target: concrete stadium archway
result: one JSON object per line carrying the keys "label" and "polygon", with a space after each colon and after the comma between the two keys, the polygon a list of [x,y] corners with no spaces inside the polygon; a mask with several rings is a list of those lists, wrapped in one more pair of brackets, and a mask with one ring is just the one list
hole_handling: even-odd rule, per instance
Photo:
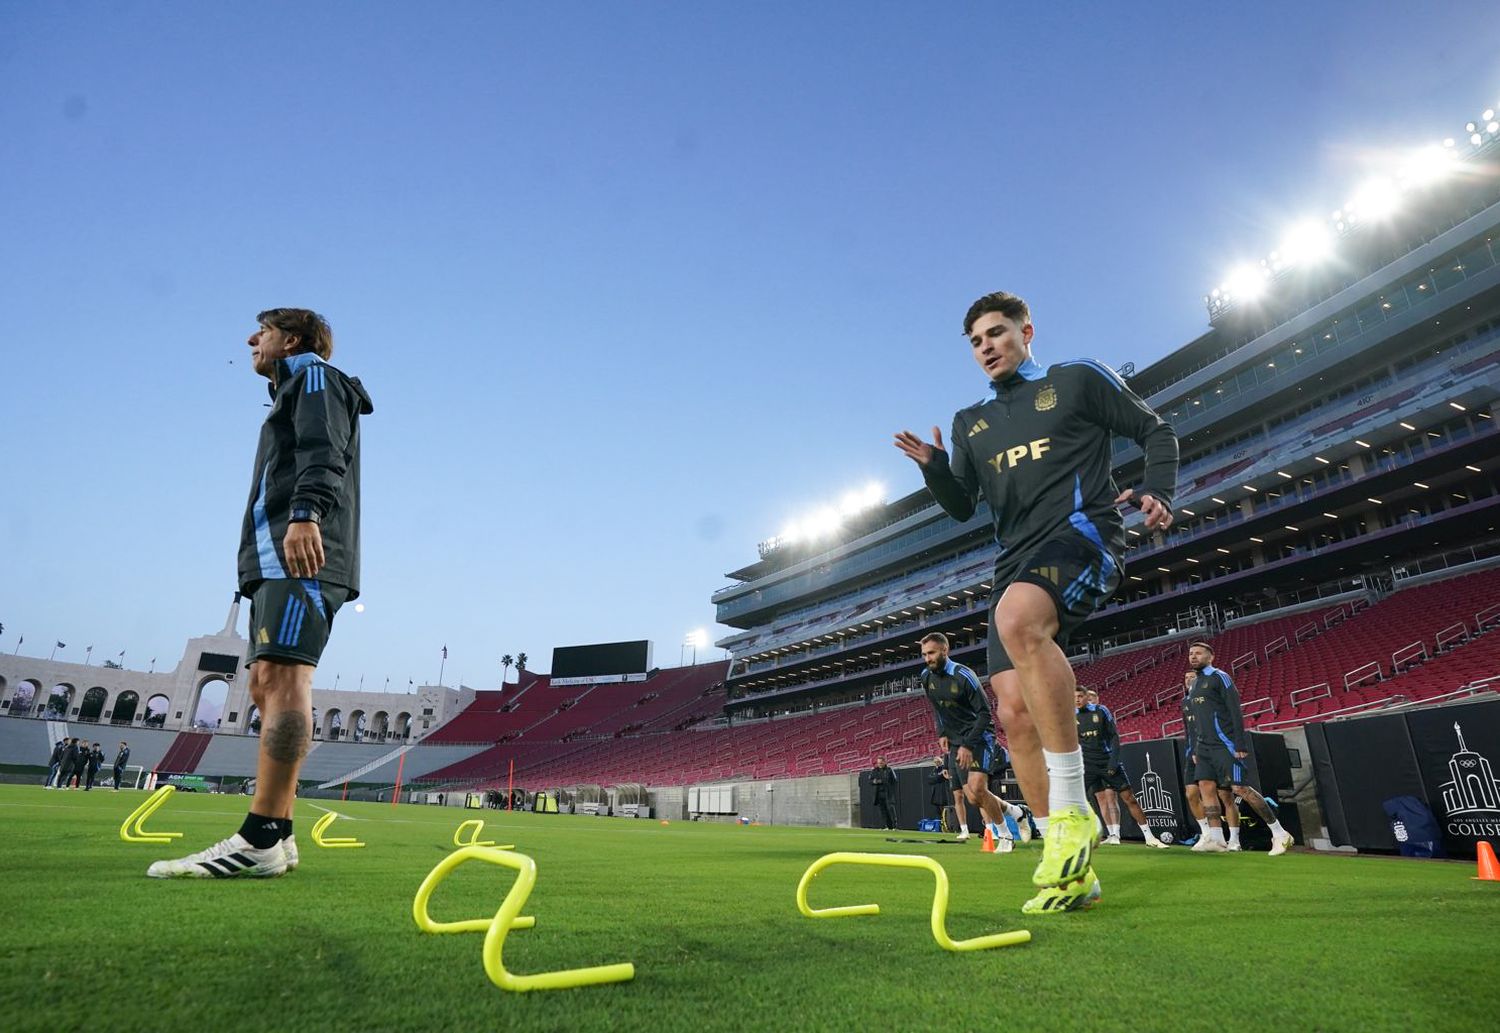
{"label": "concrete stadium archway", "polygon": [[126,690],[117,696],[114,704],[110,724],[115,725],[129,725],[134,718],[139,708],[139,694],[132,690]]}
{"label": "concrete stadium archway", "polygon": [[101,718],[108,699],[108,690],[101,686],[94,686],[87,690],[83,695],[76,720],[88,723],[97,723]]}
{"label": "concrete stadium archway", "polygon": [[329,709],[324,719],[323,730],[323,739],[330,741],[336,741],[342,735],[343,715],[339,708],[335,707]]}
{"label": "concrete stadium archway", "polygon": [[45,703],[45,711],[56,714],[64,720],[70,716],[70,712],[76,693],[76,687],[68,683],[56,683],[48,693]]}
{"label": "concrete stadium archway", "polygon": [[201,681],[196,690],[194,702],[190,710],[190,727],[214,729],[218,726],[224,715],[224,705],[228,695],[229,685],[222,677],[214,676]]}
{"label": "concrete stadium archway", "polygon": [[164,694],[158,693],[151,696],[146,702],[143,721],[144,726],[163,728],[170,708],[170,698]]}
{"label": "concrete stadium archway", "polygon": [[362,741],[367,724],[366,712],[362,710],[357,710],[350,713],[349,728],[349,738],[354,742]]}
{"label": "concrete stadium archway", "polygon": [[377,741],[384,742],[389,734],[389,714],[385,711],[377,711],[371,720],[371,736]]}
{"label": "concrete stadium archway", "polygon": [[408,712],[402,712],[397,715],[395,726],[395,733],[398,738],[403,741],[409,738],[411,731],[411,727],[412,715]]}

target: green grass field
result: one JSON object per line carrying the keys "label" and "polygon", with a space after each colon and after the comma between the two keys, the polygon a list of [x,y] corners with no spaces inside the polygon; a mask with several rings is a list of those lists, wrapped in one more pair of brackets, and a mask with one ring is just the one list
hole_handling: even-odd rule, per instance
{"label": "green grass field", "polygon": [[[156,881],[143,877],[149,861],[200,849],[238,827],[244,798],[176,794],[148,825],[187,833],[174,848],[120,842],[117,827],[145,793],[63,792],[0,785],[3,1027],[9,1030],[604,1030],[1235,1029],[1258,1030],[1494,1029],[1500,994],[1495,957],[1500,884],[1471,882],[1472,865],[1307,855],[1206,856],[1132,846],[1106,848],[1099,866],[1105,898],[1092,912],[1022,921],[1035,847],[1008,856],[981,854],[978,845],[888,844],[882,831],[802,829],[474,812],[406,805],[328,804],[347,816],[330,833],[358,835],[365,850],[320,850],[310,840],[314,802],[297,805],[302,868],[281,879]],[[539,864],[538,884],[525,909],[538,925],[509,935],[506,965],[519,974],[632,960],[634,982],[564,991],[507,994],[489,982],[481,963],[482,934],[423,935],[413,925],[411,900],[424,875],[448,853],[459,821],[484,816],[486,837],[514,843]],[[880,916],[813,920],[798,915],[793,891],[809,862],[834,850],[927,853],[943,862],[953,886],[948,928],[955,939],[1020,927],[1033,931],[1029,945],[962,954],[939,950],[927,928],[933,881],[926,872],[835,866],[813,884],[812,906],[880,902]],[[455,871],[432,898],[438,920],[492,916],[515,877],[509,870],[471,862]]]}

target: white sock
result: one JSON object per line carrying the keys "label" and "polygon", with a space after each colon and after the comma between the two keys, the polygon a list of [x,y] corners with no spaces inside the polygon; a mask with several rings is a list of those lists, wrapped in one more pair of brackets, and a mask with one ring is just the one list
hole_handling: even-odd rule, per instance
{"label": "white sock", "polygon": [[1045,838],[1048,828],[1049,818],[1045,815],[1039,816],[1033,815],[1033,821],[1039,835]]}
{"label": "white sock", "polygon": [[1022,820],[1024,813],[1019,806],[1007,801],[1003,801],[1006,815],[1018,822]]}
{"label": "white sock", "polygon": [[1141,828],[1147,843],[1157,840],[1153,830],[1148,826],[1141,826]]}
{"label": "white sock", "polygon": [[1207,818],[1198,818],[1197,821],[1202,835],[1208,835],[1210,827],[1206,819]]}
{"label": "white sock", "polygon": [[1210,840],[1222,843],[1224,841],[1223,826],[1210,826],[1208,832]]}
{"label": "white sock", "polygon": [[1269,828],[1277,838],[1284,838],[1286,831],[1279,821],[1275,821],[1270,824]]}
{"label": "white sock", "polygon": [[1084,781],[1084,764],[1081,749],[1076,748],[1072,751],[1063,753],[1042,750],[1049,779],[1049,811],[1071,806],[1085,813],[1090,812]]}
{"label": "white sock", "polygon": [[1116,824],[1107,826],[1108,832],[1108,836],[1112,838],[1117,838],[1120,833],[1120,826]]}
{"label": "white sock", "polygon": [[1229,829],[1229,845],[1240,845],[1240,828],[1236,826],[1231,826]]}

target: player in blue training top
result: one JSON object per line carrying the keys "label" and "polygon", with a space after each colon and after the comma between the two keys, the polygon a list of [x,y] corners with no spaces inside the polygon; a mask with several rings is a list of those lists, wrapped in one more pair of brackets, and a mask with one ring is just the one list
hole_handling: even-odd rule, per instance
{"label": "player in blue training top", "polygon": [[1013,839],[1004,820],[1008,816],[1015,820],[1025,842],[1031,838],[1029,817],[1024,810],[997,797],[989,789],[989,771],[999,749],[992,727],[989,702],[974,671],[949,659],[949,642],[945,634],[934,632],[924,637],[920,644],[925,666],[920,676],[921,685],[933,709],[940,748],[947,757],[950,768],[959,775],[965,798],[980,809],[994,839],[997,852],[1010,852],[1013,848]]}
{"label": "player in blue training top", "polygon": [[[1271,830],[1272,838],[1271,856],[1279,856],[1295,843],[1294,837],[1283,827],[1260,792],[1249,783],[1243,760],[1248,756],[1248,743],[1239,694],[1229,673],[1212,666],[1214,653],[1209,643],[1199,641],[1189,646],[1188,661],[1197,674],[1184,706],[1192,721],[1193,776],[1196,780],[1210,830],[1192,849],[1201,852],[1239,851],[1238,816],[1231,796],[1226,805],[1221,798],[1229,790],[1246,801]],[[1231,839],[1226,842],[1222,826],[1226,818],[1231,828]]]}
{"label": "player in blue training top", "polygon": [[[1076,679],[1063,649],[1072,633],[1115,593],[1122,580],[1126,537],[1119,505],[1138,504],[1146,533],[1170,528],[1178,465],[1176,433],[1111,368],[1089,359],[1063,360],[1044,367],[1031,355],[1034,327],[1024,300],[999,291],[976,299],[965,315],[962,331],[991,390],[982,401],[956,412],[948,445],[934,426],[930,443],[905,430],[896,434],[895,446],[918,465],[931,496],[954,520],[968,521],[982,497],[989,507],[998,551],[991,589],[987,672],[1007,737],[1017,778],[1044,834],[1044,853],[1031,878],[1039,893],[1021,907],[1024,913],[1048,914],[1085,908],[1100,896],[1092,863],[1098,832],[1086,791],[1073,702]],[[1118,436],[1137,442],[1145,452],[1140,484],[1120,490],[1112,478],[1113,442]]]}
{"label": "player in blue training top", "polygon": [[1075,693],[1078,733],[1084,758],[1086,788],[1095,798],[1107,832],[1106,845],[1120,845],[1119,800],[1123,799],[1142,832],[1147,845],[1159,848],[1167,848],[1156,837],[1143,810],[1136,799],[1131,782],[1119,754],[1119,735],[1112,712],[1098,701],[1097,691],[1079,687]]}

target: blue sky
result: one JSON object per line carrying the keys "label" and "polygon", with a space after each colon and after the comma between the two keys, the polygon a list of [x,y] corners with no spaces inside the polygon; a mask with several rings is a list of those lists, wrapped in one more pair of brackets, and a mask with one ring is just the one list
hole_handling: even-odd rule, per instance
{"label": "blue sky", "polygon": [[1413,148],[1454,134],[1500,95],[1489,4],[1246,5],[744,4],[41,3],[0,1],[0,299],[4,300],[4,504],[0,516],[0,651],[113,654],[170,667],[187,637],[218,629],[234,586],[234,557],[264,394],[242,344],[262,307],[306,304],[333,321],[337,364],[366,382],[377,408],[364,425],[364,613],[342,612],[317,684],[431,682],[448,645],[447,683],[498,685],[500,655],[524,650],[545,671],[554,645],[650,637],[661,665],[677,664],[684,632],[713,625],[709,595],[790,518],[875,479],[902,496],[920,481],[889,441],[894,430],[942,424],[985,389],[958,331],[967,303],[988,289],[1013,289],[1033,304],[1040,360],[1083,355],[1144,365],[1206,328],[1201,296],[1238,260],[1261,258],[1292,219],[1338,208],[1358,181]]}

